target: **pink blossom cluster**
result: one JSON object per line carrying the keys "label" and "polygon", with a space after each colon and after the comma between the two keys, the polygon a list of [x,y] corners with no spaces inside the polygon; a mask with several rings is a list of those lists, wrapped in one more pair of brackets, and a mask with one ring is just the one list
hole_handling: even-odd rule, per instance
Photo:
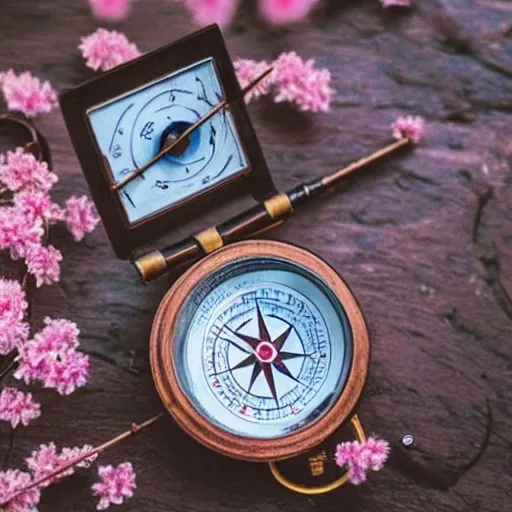
{"label": "pink blossom cluster", "polygon": [[41,83],[40,79],[33,76],[28,70],[18,75],[11,69],[4,73],[0,73],[0,89],[3,94],[8,109],[22,112],[28,117],[33,117],[39,114],[51,112],[57,105],[57,95],[54,89],[48,81]]}
{"label": "pink blossom cluster", "polygon": [[[33,451],[30,457],[26,459],[26,463],[35,481],[39,481],[48,476],[45,480],[40,483],[40,487],[46,487],[61,480],[66,477],[74,474],[75,470],[73,466],[51,477],[49,476],[67,463],[78,460],[92,450],[92,445],[85,445],[82,447],[69,448],[65,447],[59,452],[53,442],[46,445],[41,444],[38,450]],[[77,463],[76,467],[82,468],[89,467],[92,462],[97,459],[97,454],[93,454]]]}
{"label": "pink blossom cluster", "polygon": [[32,482],[32,477],[29,473],[20,471],[16,469],[9,469],[0,473],[0,506],[9,504],[8,512],[36,512],[35,506],[40,502],[40,489],[36,487],[21,493],[18,492],[28,487]]}
{"label": "pink blossom cluster", "polygon": [[[262,95],[273,91],[275,103],[289,102],[302,111],[321,112],[329,112],[330,103],[335,90],[330,87],[331,75],[328,69],[322,68],[316,68],[314,59],[304,60],[294,52],[285,52],[269,65],[273,67],[273,72],[257,86],[253,92],[249,93],[246,97],[247,102]],[[242,89],[270,66],[264,61],[257,61],[245,59],[240,59],[233,63]]]}
{"label": "pink blossom cluster", "polygon": [[414,116],[398,117],[391,126],[393,135],[396,139],[407,138],[413,143],[418,144],[424,138],[425,125],[425,121],[421,116],[412,117]]}
{"label": "pink blossom cluster", "polygon": [[131,462],[120,463],[115,469],[112,465],[98,467],[98,471],[101,481],[92,485],[93,494],[101,498],[97,506],[97,510],[104,510],[112,504],[122,504],[125,498],[131,498],[136,487],[135,476]]}
{"label": "pink blossom cluster", "polygon": [[131,6],[130,0],[88,0],[93,16],[99,20],[115,22],[125,19],[129,14]]}
{"label": "pink blossom cluster", "polygon": [[81,43],[78,48],[86,62],[86,66],[96,71],[98,70],[107,71],[119,65],[129,61],[141,55],[141,53],[135,44],[130,42],[124,34],[116,31],[109,31],[100,27],[99,29],[87,36],[81,38]]}
{"label": "pink blossom cluster", "polygon": [[88,380],[89,360],[88,356],[77,350],[79,344],[78,339],[79,331],[75,323],[62,319],[56,319],[45,318],[45,327],[31,339],[20,347],[18,358],[19,365],[14,374],[15,377],[28,383],[39,380],[45,388],[53,388],[63,395],[69,395],[77,388],[85,386]]}
{"label": "pink blossom cluster", "polygon": [[38,418],[41,414],[40,409],[40,405],[34,401],[31,393],[25,393],[13,387],[5,387],[0,394],[0,420],[10,422],[12,428],[14,429],[20,424],[27,426],[31,420]]}
{"label": "pink blossom cluster", "polygon": [[[65,222],[74,239],[80,241],[86,233],[93,231],[99,221],[91,202],[84,196],[67,199],[65,210],[51,200],[49,192],[58,179],[57,175],[50,171],[47,164],[39,161],[30,153],[24,152],[23,148],[18,148],[14,151],[9,151],[0,158],[0,192],[10,192],[13,200],[8,204],[0,207],[0,250],[9,250],[12,259],[24,259],[29,272],[35,276],[37,286],[54,283],[60,279],[60,263],[63,257],[59,250],[50,245],[44,245],[45,228],[58,221]],[[2,353],[2,338],[0,334],[0,353]]]}
{"label": "pink blossom cluster", "polygon": [[[259,0],[259,9],[260,15],[270,23],[278,25],[300,22],[308,16],[314,6],[319,3],[319,0]],[[194,20],[198,25],[203,26],[212,23],[216,23],[224,28],[228,27],[233,20],[239,4],[239,0],[185,0],[186,5],[190,11]]]}
{"label": "pink blossom cluster", "polygon": [[369,469],[376,471],[381,469],[389,456],[390,448],[387,441],[370,436],[368,439],[362,442],[358,441],[345,442],[338,444],[335,454],[335,461],[338,466],[342,467],[347,466],[348,470],[348,479],[353,485],[358,485],[366,481],[367,477],[366,473]]}
{"label": "pink blossom cluster", "polygon": [[[97,459],[97,453],[87,456],[94,448],[88,444],[82,447],[64,448],[59,452],[53,442],[47,445],[40,445],[39,449],[32,452],[31,456],[25,460],[31,473],[10,469],[0,472],[0,507],[7,505],[9,512],[35,512],[35,506],[39,503],[42,489],[75,473],[75,468],[86,468]],[[112,504],[122,504],[125,499],[131,498],[136,487],[135,475],[131,462],[120,463],[117,467],[110,466],[99,466],[98,471],[100,481],[90,486],[94,496],[101,497],[96,510],[105,510]]]}
{"label": "pink blossom cluster", "polygon": [[23,320],[28,307],[25,294],[19,282],[5,279],[0,277],[0,355],[6,355],[26,342],[29,334],[29,324]]}

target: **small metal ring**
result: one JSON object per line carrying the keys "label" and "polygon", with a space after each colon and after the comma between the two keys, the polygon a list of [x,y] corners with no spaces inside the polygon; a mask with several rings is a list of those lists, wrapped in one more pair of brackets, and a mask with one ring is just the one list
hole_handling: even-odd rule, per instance
{"label": "small metal ring", "polygon": [[25,152],[31,153],[40,161],[45,161],[51,168],[51,153],[46,139],[30,122],[8,113],[0,114],[0,124],[16,125],[24,129],[29,134],[30,140],[23,147]]}
{"label": "small metal ring", "polygon": [[[292,491],[307,495],[318,495],[330,492],[340,487],[348,481],[348,476],[347,472],[339,478],[331,483],[315,487],[309,487],[294,483],[286,478],[279,470],[275,462],[269,462],[270,469],[273,476],[280,484]],[[357,437],[360,442],[366,441],[366,435],[357,414],[351,417],[351,422]]]}

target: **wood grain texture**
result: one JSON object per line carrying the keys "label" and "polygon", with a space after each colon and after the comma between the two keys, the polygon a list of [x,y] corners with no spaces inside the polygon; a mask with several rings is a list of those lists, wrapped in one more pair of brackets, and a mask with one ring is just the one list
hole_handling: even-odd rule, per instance
{"label": "wood grain texture", "polygon": [[[311,249],[343,275],[363,308],[372,338],[370,382],[359,413],[365,427],[393,441],[412,431],[423,449],[463,464],[477,449],[485,428],[485,397],[490,400],[495,420],[490,443],[480,462],[453,487],[443,491],[414,484],[405,472],[392,468],[372,475],[368,486],[344,488],[328,496],[311,499],[290,493],[273,481],[267,466],[232,460],[204,448],[181,431],[169,417],[102,456],[103,464],[132,460],[138,475],[137,495],[124,506],[124,511],[294,511],[374,510],[456,512],[509,510],[512,505],[512,186],[511,171],[512,159],[512,7],[509,2],[486,0],[418,0],[413,10],[384,10],[375,0],[353,1],[326,1],[306,24],[284,30],[270,30],[245,8],[226,36],[232,56],[272,60],[280,51],[292,49],[330,69],[336,94],[330,114],[308,115],[265,101],[249,105],[251,116],[278,188],[283,189],[314,178],[377,149],[390,140],[389,125],[398,114],[424,115],[428,124],[426,141],[412,153],[351,179],[337,192],[311,205],[270,236]],[[54,441],[61,445],[102,442],[163,408],[153,386],[148,361],[148,338],[153,315],[168,286],[165,279],[143,288],[130,264],[116,260],[101,227],[81,244],[73,244],[64,230],[56,229],[51,237],[65,256],[61,283],[36,292],[34,318],[37,326],[47,314],[76,320],[81,329],[83,346],[93,359],[91,385],[66,398],[38,390],[44,413],[40,421],[18,432],[12,464],[19,464],[38,443]],[[61,89],[92,76],[77,52],[78,39],[96,28],[85,1],[3,0],[0,22],[0,69],[30,70]],[[146,0],[134,3],[133,15],[118,27],[145,52],[176,39],[194,29],[179,2]],[[50,139],[56,172],[62,177],[54,191],[60,202],[72,193],[86,193],[86,185],[58,111],[36,119],[36,126]],[[94,475],[85,472],[45,491],[41,511],[89,511],[95,508],[88,489]],[[227,205],[195,224],[195,230],[223,220],[241,206]],[[176,240],[191,232],[193,222],[173,231]],[[2,425],[2,449],[7,450],[8,430]]]}

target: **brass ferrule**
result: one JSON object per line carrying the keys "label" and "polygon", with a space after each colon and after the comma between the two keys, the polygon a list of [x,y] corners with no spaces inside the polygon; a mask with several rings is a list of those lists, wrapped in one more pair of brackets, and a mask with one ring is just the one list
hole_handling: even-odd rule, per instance
{"label": "brass ferrule", "polygon": [[136,258],[133,262],[143,282],[146,283],[163,275],[167,272],[167,263],[161,252],[157,250],[154,250],[140,257]]}

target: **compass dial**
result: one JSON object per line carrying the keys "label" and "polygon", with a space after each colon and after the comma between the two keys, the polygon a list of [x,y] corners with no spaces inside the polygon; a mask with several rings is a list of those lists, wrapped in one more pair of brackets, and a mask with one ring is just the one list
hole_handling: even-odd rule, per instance
{"label": "compass dial", "polygon": [[321,279],[300,265],[276,258],[247,258],[222,267],[198,285],[180,309],[173,355],[178,372],[179,384],[200,414],[226,431],[239,436],[264,439],[278,438],[310,426],[325,414],[339,397],[346,381],[352,356],[352,336],[343,307]]}
{"label": "compass dial", "polygon": [[[163,77],[149,84],[89,109],[87,113],[90,124],[100,150],[109,164],[112,183],[118,183],[128,174],[144,165],[222,100],[224,96],[213,59],[207,59],[196,64]],[[146,218],[245,171],[249,167],[231,115],[224,109],[193,132],[189,137],[152,165],[141,175],[118,191],[120,201],[129,222],[134,223]]]}

